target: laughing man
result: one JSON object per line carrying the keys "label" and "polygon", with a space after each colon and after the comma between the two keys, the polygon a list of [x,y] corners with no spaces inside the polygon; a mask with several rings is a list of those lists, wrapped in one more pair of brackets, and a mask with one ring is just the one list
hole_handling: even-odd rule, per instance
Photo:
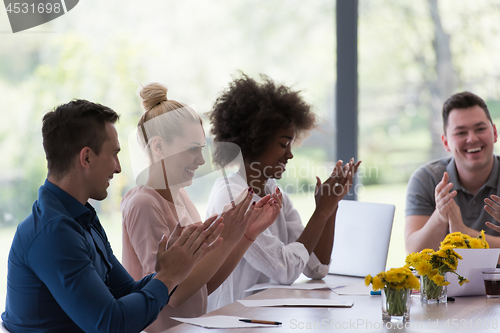
{"label": "laughing man", "polygon": [[500,157],[493,154],[494,144],[497,140],[497,131],[485,102],[478,96],[468,91],[452,95],[444,104],[442,113],[444,128],[442,139],[445,150],[451,152],[452,156],[433,161],[419,168],[412,176],[408,184],[406,203],[405,243],[407,252],[416,252],[426,248],[438,249],[441,242],[448,233],[461,232],[476,237],[482,229],[487,233],[486,238],[491,247],[500,247],[500,237],[500,233],[484,226],[485,222],[493,219],[484,209],[484,199],[497,194],[499,189]]}

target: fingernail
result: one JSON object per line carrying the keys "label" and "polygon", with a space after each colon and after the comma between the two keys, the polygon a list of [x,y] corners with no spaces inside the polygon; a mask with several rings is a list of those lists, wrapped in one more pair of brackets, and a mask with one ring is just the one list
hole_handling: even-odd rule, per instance
{"label": "fingernail", "polygon": [[280,187],[277,187],[277,191],[280,193],[281,193],[280,189],[278,188]]}
{"label": "fingernail", "polygon": [[253,206],[257,203],[255,202],[256,201],[252,202],[252,206]]}
{"label": "fingernail", "polygon": [[249,187],[248,190],[250,192],[253,190],[252,187]]}

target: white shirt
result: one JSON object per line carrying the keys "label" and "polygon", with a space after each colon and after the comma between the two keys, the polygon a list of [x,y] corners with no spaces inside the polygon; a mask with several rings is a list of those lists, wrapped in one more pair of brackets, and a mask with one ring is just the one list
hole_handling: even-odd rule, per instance
{"label": "white shirt", "polygon": [[[256,238],[230,276],[208,298],[208,311],[212,311],[240,299],[248,296],[252,293],[244,291],[258,283],[266,283],[274,281],[280,284],[291,284],[303,273],[307,276],[314,279],[322,279],[328,273],[329,265],[322,264],[313,252],[310,256],[304,245],[296,241],[304,229],[299,214],[294,208],[289,197],[283,192],[283,206],[275,222]],[[207,216],[217,213],[221,213],[224,206],[231,202],[224,178],[220,178],[215,183],[208,201]],[[237,172],[227,176],[232,193],[237,195],[248,186],[245,180]],[[275,180],[269,179],[266,185],[265,193],[274,193],[277,184]],[[255,194],[253,199],[257,201],[262,198]]]}

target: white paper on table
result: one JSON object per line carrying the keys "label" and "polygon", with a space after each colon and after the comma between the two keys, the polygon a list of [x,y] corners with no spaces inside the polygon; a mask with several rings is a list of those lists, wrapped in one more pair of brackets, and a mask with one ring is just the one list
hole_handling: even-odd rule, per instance
{"label": "white paper on table", "polygon": [[500,254],[500,249],[496,248],[497,249],[454,249],[458,254],[462,256],[463,260],[458,260],[458,264],[456,272],[470,281],[461,286],[459,285],[458,278],[455,274],[449,273],[446,274],[446,278],[450,283],[447,287],[447,296],[462,296],[485,295],[484,279],[483,281],[482,271],[495,268]]}
{"label": "white paper on table", "polygon": [[368,287],[363,284],[359,283],[361,284],[353,284],[341,285],[333,286],[331,287],[332,291],[339,295],[363,295],[370,296],[370,292],[372,288],[368,286]]}
{"label": "white paper on table", "polygon": [[298,298],[285,298],[283,299],[270,299],[248,300],[238,300],[241,304],[247,307],[268,307],[275,306],[310,307],[352,307],[354,302],[348,302],[329,299]]}
{"label": "white paper on table", "polygon": [[247,323],[239,321],[239,319],[247,319],[243,317],[228,316],[220,315],[215,316],[211,316],[192,318],[186,318],[170,317],[173,319],[182,322],[190,324],[207,328],[237,328],[260,327],[281,327],[278,325],[261,324],[251,323]]}
{"label": "white paper on table", "polygon": [[253,286],[246,290],[245,289],[246,292],[259,290],[271,288],[288,289],[294,289],[307,290],[320,289],[331,288],[331,286],[327,284],[323,283],[295,283],[291,285],[283,285],[275,283],[264,283],[260,284],[257,284]]}

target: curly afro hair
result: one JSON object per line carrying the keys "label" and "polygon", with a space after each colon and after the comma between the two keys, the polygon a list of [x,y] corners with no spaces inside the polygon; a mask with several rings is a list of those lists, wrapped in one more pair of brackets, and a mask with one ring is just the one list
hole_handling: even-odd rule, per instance
{"label": "curly afro hair", "polygon": [[[296,130],[297,143],[312,129],[316,126],[316,116],[311,110],[311,106],[304,101],[300,95],[300,91],[294,91],[283,85],[277,84],[265,75],[261,75],[263,82],[259,83],[242,73],[241,78],[234,79],[227,90],[223,91],[214,104],[212,111],[208,114],[212,127],[211,132],[214,136],[214,142],[229,142],[237,144],[241,149],[245,161],[252,161],[259,157],[266,148],[269,141],[272,140],[277,131],[283,128]],[[220,165],[224,165],[230,162],[228,156],[224,156],[223,152],[216,149],[213,160]]]}

